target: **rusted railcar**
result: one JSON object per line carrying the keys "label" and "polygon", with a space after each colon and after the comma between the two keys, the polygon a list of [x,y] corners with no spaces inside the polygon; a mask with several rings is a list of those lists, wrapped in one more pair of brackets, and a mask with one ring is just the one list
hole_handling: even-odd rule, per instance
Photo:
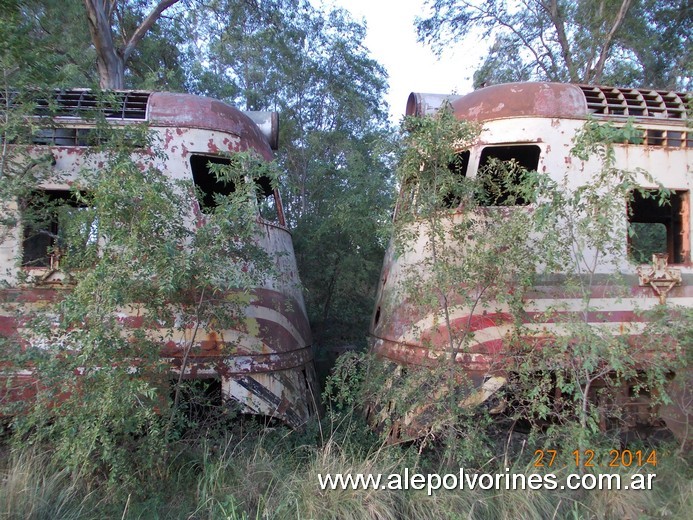
{"label": "rusted railcar", "polygon": [[[116,130],[143,122],[161,144],[163,154],[145,158],[171,179],[192,181],[203,195],[188,208],[191,227],[196,219],[205,219],[201,206],[212,201],[220,186],[209,165],[228,163],[227,154],[251,150],[269,162],[277,145],[277,113],[246,113],[215,99],[186,94],[140,91],[118,91],[109,93],[109,104],[100,103],[96,94],[88,90],[73,89],[55,92],[53,98],[37,106],[45,111],[50,102],[54,111],[53,125],[34,134],[30,154],[51,154],[57,183],[36,186],[54,203],[69,199],[70,182],[88,159],[89,136],[96,124],[93,117],[96,111]],[[260,194],[265,200],[258,204],[256,242],[274,262],[278,275],[254,288],[244,315],[258,326],[252,330],[215,330],[199,334],[184,363],[184,379],[208,380],[225,399],[237,402],[242,412],[278,419],[293,427],[300,427],[314,413],[317,393],[310,330],[298,277],[291,236],[286,225],[279,192],[261,179]],[[70,288],[59,267],[59,259],[51,255],[51,234],[36,234],[30,237],[20,222],[0,245],[0,267],[5,274],[6,287],[1,292],[0,333],[11,338],[21,327],[17,320],[23,309],[30,310],[57,299]],[[169,330],[161,354],[171,360],[173,373],[180,373],[184,355],[180,337]],[[123,310],[123,320],[137,327],[137,304]],[[22,379],[30,381],[33,374],[28,370],[8,375],[20,388]]]}
{"label": "rusted railcar", "polygon": [[[655,182],[639,179],[640,186],[655,191],[658,183],[672,191],[669,202],[661,205],[636,195],[630,205],[623,201],[622,228],[635,224],[653,227],[660,233],[661,250],[651,266],[632,259],[635,238],[624,235],[619,249],[624,261],[607,263],[596,269],[589,291],[589,312],[584,314],[590,326],[610,328],[614,335],[629,336],[635,341],[645,325],[637,313],[662,303],[693,308],[693,265],[691,261],[692,220],[691,211],[691,154],[693,135],[688,114],[692,97],[688,93],[598,86],[549,83],[516,83],[490,86],[460,97],[411,93],[407,105],[407,115],[422,116],[433,114],[447,100],[456,118],[482,124],[480,136],[460,160],[459,173],[473,179],[490,158],[515,161],[528,170],[546,173],[556,180],[567,179],[569,187],[576,187],[600,167],[598,160],[580,161],[570,153],[575,135],[589,119],[621,126],[630,120],[642,133],[642,141],[614,145],[616,169],[649,171]],[[446,323],[457,330],[468,327],[471,339],[463,352],[453,352],[455,362],[478,389],[467,401],[476,404],[488,399],[508,382],[506,353],[515,324],[501,303],[470,308],[453,303],[444,312],[438,305],[422,306],[408,302],[402,288],[412,269],[430,262],[431,248],[420,239],[405,253],[396,253],[392,245],[386,254],[370,329],[371,349],[379,358],[395,363],[395,375],[413,368],[431,367],[448,352]],[[557,321],[547,318],[547,309],[560,308],[563,316],[584,311],[585,298],[557,282],[543,281],[530,290],[523,301],[523,327],[546,339],[564,333]],[[681,437],[686,435],[689,410],[682,404],[663,411],[668,426]],[[420,434],[422,425],[414,411],[392,427],[392,437],[411,437]],[[679,404],[690,400],[690,374],[678,375],[673,390]],[[612,277],[616,263],[625,286],[615,290]],[[449,211],[448,222],[453,226],[463,208]],[[646,405],[634,420],[650,420]],[[403,186],[402,200],[410,201],[411,186]],[[388,407],[379,404],[380,414]]]}

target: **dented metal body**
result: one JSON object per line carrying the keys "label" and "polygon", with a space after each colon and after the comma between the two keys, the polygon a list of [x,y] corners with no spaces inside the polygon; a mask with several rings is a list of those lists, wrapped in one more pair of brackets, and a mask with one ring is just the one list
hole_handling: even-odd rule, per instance
{"label": "dented metal body", "polygon": [[[291,235],[285,224],[279,193],[269,187],[268,195],[272,200],[269,213],[258,214],[256,241],[273,260],[278,275],[250,292],[244,323],[253,322],[253,327],[240,326],[231,330],[199,331],[185,364],[184,378],[215,380],[220,384],[223,398],[237,402],[242,412],[276,418],[294,427],[300,427],[316,410],[317,383],[313,364],[312,339],[298,276]],[[255,120],[232,106],[214,99],[184,94],[119,91],[122,112],[105,115],[115,127],[144,122],[160,142],[163,153],[160,158],[142,157],[174,179],[191,180],[210,173],[204,169],[208,161],[222,158],[224,154],[252,149],[266,160],[271,160],[277,143],[277,113],[253,114]],[[9,288],[0,290],[0,334],[11,338],[22,332],[20,320],[23,310],[35,310],[70,290],[52,259],[39,266],[28,265],[22,261],[23,236],[21,224],[9,238],[0,244],[0,268],[8,273]],[[65,175],[63,183],[36,187],[55,191],[68,190],[70,181],[87,161],[86,146],[80,142],[80,131],[90,129],[89,121],[80,117],[80,110],[88,110],[94,103],[89,91],[74,90],[57,93],[59,131],[47,131],[43,142],[36,141],[36,153],[52,153],[56,174]],[[173,378],[183,365],[184,345],[190,333],[161,330],[159,335],[165,338],[161,355],[171,360]],[[137,302],[122,310],[120,317],[129,328],[143,326]],[[196,219],[204,218],[197,200],[189,209],[191,226]],[[13,377],[31,379],[31,371]],[[222,305],[225,297],[217,295]]]}
{"label": "dented metal body", "polygon": [[[598,158],[582,161],[571,155],[572,139],[589,118],[621,124],[629,118],[645,133],[643,144],[615,144],[616,168],[647,171],[676,196],[676,205],[668,225],[668,260],[641,267],[628,259],[628,239],[624,236],[622,246],[622,262],[606,262],[595,272],[590,286],[588,322],[618,335],[628,335],[635,342],[645,325],[637,313],[663,303],[693,307],[693,268],[691,253],[693,221],[690,209],[690,193],[692,188],[691,155],[693,148],[693,130],[686,123],[686,103],[690,103],[690,95],[681,93],[550,83],[519,83],[492,86],[449,99],[456,118],[481,123],[480,137],[470,149],[465,175],[474,178],[484,155],[502,148],[504,160],[510,157],[515,146],[523,154],[536,154],[536,163],[528,168],[547,173],[558,182],[567,177],[571,187],[577,187],[602,167]],[[408,300],[402,289],[404,279],[431,254],[423,236],[406,253],[396,255],[391,245],[384,260],[370,332],[372,353],[401,367],[431,367],[450,354],[446,322],[457,332],[467,330],[473,337],[468,348],[453,354],[457,364],[479,390],[474,401],[483,401],[492,395],[505,381],[509,364],[506,355],[514,320],[508,309],[500,304],[466,308],[451,298],[448,317],[444,316],[441,308],[425,308]],[[543,277],[524,299],[524,326],[549,344],[552,336],[567,334],[560,323],[545,319],[547,309],[557,308],[567,315],[584,311],[585,295],[576,293],[564,284],[560,275]],[[408,115],[427,116],[444,98],[412,93],[408,105]],[[417,434],[416,417],[409,417],[394,435],[413,436]],[[617,269],[628,287],[614,286],[613,275]],[[462,215],[451,210],[449,219],[451,225]],[[680,419],[690,411],[678,409],[672,416]],[[641,186],[656,189],[643,177]],[[629,217],[624,201],[623,225]],[[669,424],[676,433],[676,419]]]}

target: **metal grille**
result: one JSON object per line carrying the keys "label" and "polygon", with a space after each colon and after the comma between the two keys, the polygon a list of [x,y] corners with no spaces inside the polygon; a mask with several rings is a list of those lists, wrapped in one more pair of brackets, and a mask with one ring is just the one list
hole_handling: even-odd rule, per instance
{"label": "metal grille", "polygon": [[108,139],[92,129],[76,128],[65,127],[63,128],[46,128],[38,130],[32,137],[32,143],[38,145],[61,146],[76,146],[80,147],[95,146],[101,145],[106,143]]}
{"label": "metal grille", "polygon": [[580,85],[586,99],[588,108],[591,113],[597,115],[627,116],[636,117],[649,117],[681,120],[687,118],[686,108],[691,99],[691,95],[687,93],[668,91],[612,87]]}
{"label": "metal grille", "polygon": [[[34,100],[35,106],[35,114],[44,116],[89,118],[99,114],[108,119],[146,120],[148,100],[151,94],[150,92],[136,91],[112,91],[97,95],[93,91],[82,89],[72,89],[70,90],[56,90],[50,98],[42,97]],[[0,105],[13,105],[17,97],[11,94],[7,98],[0,93]]]}
{"label": "metal grille", "polygon": [[689,132],[677,130],[644,129],[643,140],[643,144],[650,146],[663,146],[685,148],[693,148],[693,132]]}
{"label": "metal grille", "polygon": [[31,142],[37,145],[72,147],[91,147],[103,145],[107,143],[114,137],[112,132],[120,132],[119,138],[131,146],[142,148],[146,145],[136,133],[131,135],[121,133],[127,130],[120,128],[114,129],[109,132],[102,133],[95,129],[63,127],[58,128],[46,128],[40,129],[32,135]]}

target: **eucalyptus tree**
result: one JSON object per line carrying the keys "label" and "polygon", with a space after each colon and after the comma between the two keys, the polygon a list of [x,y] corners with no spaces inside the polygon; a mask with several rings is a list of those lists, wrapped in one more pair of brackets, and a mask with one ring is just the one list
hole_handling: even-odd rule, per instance
{"label": "eucalyptus tree", "polygon": [[439,52],[447,46],[478,35],[493,41],[484,62],[474,75],[475,86],[511,80],[519,81],[533,79],[579,83],[599,83],[666,88],[685,88],[690,85],[692,48],[689,33],[693,16],[690,0],[674,0],[668,3],[652,0],[491,0],[427,0],[428,15],[417,19],[416,24],[420,40],[429,43]]}
{"label": "eucalyptus tree", "polygon": [[[87,16],[87,23],[93,44],[96,51],[100,87],[106,89],[114,89],[123,88],[125,83],[125,64],[133,53],[140,42],[162,14],[166,10],[180,0],[160,0],[149,6],[151,2],[141,1],[135,2],[104,0],[83,0]],[[140,15],[135,23],[132,23],[131,15],[136,13]],[[116,41],[121,40],[120,46]]]}
{"label": "eucalyptus tree", "polygon": [[[1,16],[15,28],[21,28],[23,34],[14,41],[26,40],[29,44],[21,61],[31,67],[36,63],[51,61],[51,67],[44,70],[40,81],[55,86],[115,88],[140,88],[178,90],[185,90],[186,43],[189,36],[184,26],[187,15],[186,7],[193,7],[182,3],[174,9],[166,9],[166,16],[162,16],[164,4],[138,0],[104,2],[95,0],[7,0]],[[10,29],[2,32],[9,37],[14,31]],[[170,7],[177,3],[169,1]],[[202,9],[204,4],[195,7]]]}

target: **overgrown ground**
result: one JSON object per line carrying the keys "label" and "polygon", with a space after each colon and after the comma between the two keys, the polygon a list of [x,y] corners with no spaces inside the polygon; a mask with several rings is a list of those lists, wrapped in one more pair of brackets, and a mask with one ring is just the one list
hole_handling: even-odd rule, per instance
{"label": "overgrown ground", "polygon": [[[189,438],[170,451],[170,460],[161,461],[156,472],[141,476],[141,488],[121,493],[100,485],[98,479],[80,478],[51,462],[48,452],[34,445],[3,449],[0,491],[0,517],[11,519],[101,519],[105,518],[142,519],[253,519],[258,518],[347,519],[434,519],[445,518],[532,519],[570,518],[575,519],[597,519],[686,518],[693,508],[693,487],[690,462],[674,444],[630,444],[629,450],[657,451],[657,466],[647,465],[616,468],[605,468],[606,461],[594,469],[603,472],[618,472],[626,479],[636,472],[656,474],[652,490],[571,491],[559,489],[563,478],[576,471],[571,452],[575,446],[557,447],[559,454],[552,468],[535,468],[537,445],[530,445],[521,433],[497,432],[499,452],[488,460],[480,460],[471,453],[461,453],[450,460],[435,443],[424,448],[419,444],[385,446],[354,411],[346,413],[328,413],[321,423],[314,422],[303,432],[293,432],[281,427],[266,427],[238,421],[222,436]],[[342,473],[383,474],[425,473],[458,473],[461,467],[470,472],[510,474],[554,473],[558,477],[558,490],[438,490],[429,496],[425,490],[320,490],[318,475]],[[601,447],[622,448],[605,436]]]}

